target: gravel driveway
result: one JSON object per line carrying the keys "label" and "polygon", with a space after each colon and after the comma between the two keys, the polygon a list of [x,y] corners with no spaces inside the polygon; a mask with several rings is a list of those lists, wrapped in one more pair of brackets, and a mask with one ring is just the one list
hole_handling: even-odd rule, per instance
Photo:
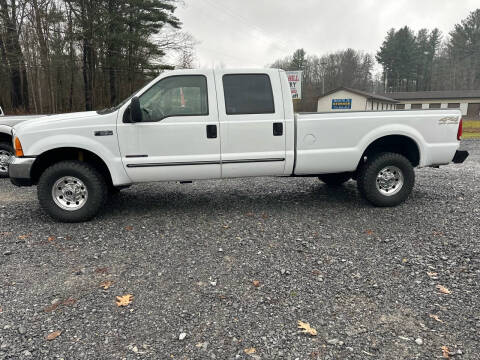
{"label": "gravel driveway", "polygon": [[[462,146],[472,153],[466,164],[417,171],[417,182],[413,195],[404,205],[389,209],[372,208],[360,198],[353,182],[333,191],[314,178],[267,178],[196,182],[192,184],[161,183],[136,186],[124,191],[113,199],[104,213],[92,222],[74,225],[55,223],[38,208],[35,188],[16,189],[6,180],[0,180],[0,359],[424,359],[442,358],[448,354],[453,359],[480,359],[480,141],[465,141]],[[308,323],[319,332],[317,336],[300,333],[296,326],[299,320]],[[133,295],[133,300],[128,306],[116,306],[116,296]]]}

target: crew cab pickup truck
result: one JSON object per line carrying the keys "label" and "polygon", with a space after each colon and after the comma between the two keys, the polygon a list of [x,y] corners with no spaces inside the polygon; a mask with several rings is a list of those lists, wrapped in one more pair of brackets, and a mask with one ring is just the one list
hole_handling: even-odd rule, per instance
{"label": "crew cab pickup truck", "polygon": [[98,214],[110,192],[137,183],[163,181],[181,181],[260,176],[316,176],[329,185],[338,185],[352,178],[357,181],[359,192],[372,204],[383,207],[399,205],[408,197],[414,185],[414,167],[436,166],[465,161],[468,153],[458,151],[462,127],[460,110],[319,113],[295,114],[288,80],[285,71],[274,69],[250,70],[222,70],[183,70],[166,72],[114,108],[99,111],[48,116],[18,124],[13,129],[15,157],[11,161],[9,172],[13,184],[23,186],[36,184],[39,201],[44,210],[54,218],[66,222],[86,221]]}
{"label": "crew cab pickup truck", "polygon": [[13,126],[29,119],[37,118],[42,115],[11,116],[6,116],[0,106],[0,178],[8,177],[8,165],[10,157],[13,155],[12,138],[11,132]]}

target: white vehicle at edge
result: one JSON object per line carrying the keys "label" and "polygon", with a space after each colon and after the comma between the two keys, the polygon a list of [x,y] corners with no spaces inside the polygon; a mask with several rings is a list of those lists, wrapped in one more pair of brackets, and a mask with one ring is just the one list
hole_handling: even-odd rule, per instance
{"label": "white vehicle at edge", "polygon": [[36,118],[42,115],[12,116],[6,116],[1,107],[0,108],[0,178],[8,177],[8,165],[10,157],[13,155],[12,138],[11,134],[13,126],[21,122],[31,119]]}
{"label": "white vehicle at edge", "polygon": [[21,186],[37,185],[39,202],[46,212],[56,219],[67,222],[85,221],[96,215],[106,200],[108,193],[136,183],[174,180],[179,181],[258,176],[315,176],[330,185],[338,185],[352,178],[356,180],[361,194],[375,206],[396,206],[408,197],[414,185],[414,168],[463,162],[469,153],[458,150],[461,133],[461,113],[457,110],[397,111],[294,114],[288,79],[284,71],[275,69],[247,70],[181,70],[164,73],[117,107],[106,110],[48,116],[16,125],[13,132],[16,156],[10,164],[11,183]]}

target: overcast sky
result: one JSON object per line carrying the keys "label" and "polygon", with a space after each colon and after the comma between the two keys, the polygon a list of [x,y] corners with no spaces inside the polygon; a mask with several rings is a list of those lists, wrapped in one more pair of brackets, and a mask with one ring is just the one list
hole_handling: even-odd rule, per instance
{"label": "overcast sky", "polygon": [[221,65],[228,67],[262,67],[290,54],[296,49],[303,48],[310,54],[320,55],[349,47],[374,54],[381,44],[388,30],[393,27],[397,28],[407,25],[415,30],[425,27],[431,29],[437,26],[445,36],[452,28],[472,11],[480,7],[480,0],[288,0],[185,0],[185,5],[178,7],[176,14],[183,23],[183,29],[193,35],[199,43],[196,48],[197,61],[201,67],[211,67]]}

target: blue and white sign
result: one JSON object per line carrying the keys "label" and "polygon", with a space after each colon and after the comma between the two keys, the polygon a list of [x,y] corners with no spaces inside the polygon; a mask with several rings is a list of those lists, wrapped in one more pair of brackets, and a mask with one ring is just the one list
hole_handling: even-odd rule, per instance
{"label": "blue and white sign", "polygon": [[332,108],[333,110],[338,109],[351,109],[352,107],[352,99],[332,99]]}

